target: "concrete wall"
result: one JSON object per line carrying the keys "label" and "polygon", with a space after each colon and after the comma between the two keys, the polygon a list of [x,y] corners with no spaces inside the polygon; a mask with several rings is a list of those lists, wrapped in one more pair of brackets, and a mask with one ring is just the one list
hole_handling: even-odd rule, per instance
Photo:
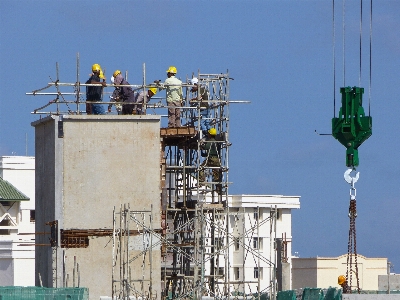
{"label": "concrete wall", "polygon": [[[297,289],[307,287],[317,287],[317,277],[318,275],[316,271],[317,269],[317,260],[314,258],[292,258],[292,289]],[[331,286],[335,286],[332,283]]]}
{"label": "concrete wall", "polygon": [[[32,124],[35,128],[35,209],[36,213],[35,232],[46,233],[50,233],[50,227],[45,223],[57,220],[62,224],[63,219],[59,211],[60,204],[56,202],[62,194],[62,189],[59,183],[57,187],[55,181],[60,182],[62,178],[62,173],[58,172],[57,177],[55,171],[56,167],[60,164],[59,160],[62,155],[62,140],[57,138],[57,121],[50,117],[47,117]],[[52,266],[52,249],[48,246],[35,246],[35,285],[40,287],[41,283],[40,278],[44,287],[57,287],[61,284],[53,281]],[[49,245],[49,240],[50,236],[47,234],[41,234],[36,236],[36,244],[43,245]],[[60,280],[61,272],[56,275]],[[58,158],[56,163],[56,153]],[[56,206],[57,208],[57,216],[56,213]],[[63,261],[59,261],[59,264]]]}
{"label": "concrete wall", "polygon": [[378,282],[379,290],[387,291],[388,285],[389,282],[390,290],[400,290],[400,274],[390,274],[389,279],[388,281],[388,275],[379,275],[378,278]]}
{"label": "concrete wall", "polygon": [[282,263],[282,290],[290,290],[291,288],[291,267],[289,263]]}
{"label": "concrete wall", "polygon": [[343,294],[342,296],[342,300],[399,300],[400,298],[400,294]]}
{"label": "concrete wall", "polygon": [[33,253],[29,253],[31,257],[27,258],[24,258],[14,259],[14,286],[33,286],[34,284],[34,278],[35,262]]}
{"label": "concrete wall", "polygon": [[[49,231],[49,227],[44,225],[48,221],[58,220],[60,229],[112,229],[113,208],[129,202],[131,209],[142,210],[150,210],[153,205],[152,228],[160,228],[160,116],[73,116],[67,115],[61,119],[57,116],[51,116],[33,123],[36,134],[36,231]],[[44,286],[62,286],[68,275],[68,286],[72,286],[74,259],[79,263],[80,275],[80,286],[89,288],[90,299],[97,299],[101,296],[111,295],[112,253],[112,242],[108,236],[89,238],[89,248],[58,249],[57,260],[52,259],[51,247],[41,247],[36,249],[36,269],[41,273]],[[160,298],[160,249],[153,249],[153,290]],[[57,261],[57,277],[54,284],[52,271]],[[132,268],[132,276],[141,277],[141,273]],[[43,236],[41,241],[48,244],[48,236]]]}
{"label": "concrete wall", "polygon": [[14,269],[12,255],[12,245],[13,241],[12,240],[8,240],[8,241],[3,239],[0,243],[0,285],[5,286],[13,286],[14,284]]}

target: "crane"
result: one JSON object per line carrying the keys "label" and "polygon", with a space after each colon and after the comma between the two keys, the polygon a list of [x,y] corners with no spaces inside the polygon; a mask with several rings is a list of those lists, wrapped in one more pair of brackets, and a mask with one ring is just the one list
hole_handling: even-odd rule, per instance
{"label": "crane", "polygon": [[350,190],[349,218],[350,222],[348,247],[346,279],[350,277],[349,284],[351,289],[353,257],[355,258],[354,265],[358,292],[360,291],[359,287],[359,283],[357,259],[356,236],[356,219],[357,215],[356,206],[356,191],[355,184],[359,178],[359,172],[356,172],[356,168],[359,164],[358,149],[360,145],[372,135],[372,116],[365,116],[364,110],[362,106],[362,97],[364,89],[360,87],[342,87],[340,91],[342,95],[342,106],[339,112],[339,116],[332,118],[332,136],[346,147],[346,165],[349,169],[344,172],[344,179],[351,185]]}
{"label": "crane", "polygon": [[[360,294],[357,258],[356,229],[356,219],[357,215],[356,204],[356,191],[355,184],[359,178],[359,174],[356,170],[359,164],[358,148],[372,135],[372,118],[370,115],[366,116],[363,106],[363,100],[364,88],[355,86],[345,86],[340,88],[341,98],[341,106],[337,118],[335,110],[336,105],[334,96],[334,116],[332,119],[332,136],[346,147],[346,165],[348,168],[344,174],[345,181],[350,184],[350,199],[348,216],[350,221],[348,243],[347,263],[346,276],[340,275],[337,282],[342,286],[345,293],[351,293],[352,283],[352,275],[354,274],[356,278],[356,289]],[[360,66],[359,81],[361,84],[361,60],[362,22],[363,0],[360,0],[360,10],[361,14],[360,19]],[[370,24],[370,70],[369,74],[371,83],[371,55],[372,11],[372,0],[370,0]],[[335,64],[335,51],[334,54],[334,95],[336,90],[335,81],[336,83]],[[333,0],[333,29],[335,26],[335,0]],[[343,58],[343,81],[345,81],[345,57]],[[345,0],[343,0],[343,28],[345,28],[344,23],[344,14]],[[344,46],[343,41],[343,55],[345,56]],[[333,49],[336,49],[334,44]],[[353,257],[354,259],[354,267],[353,264]]]}

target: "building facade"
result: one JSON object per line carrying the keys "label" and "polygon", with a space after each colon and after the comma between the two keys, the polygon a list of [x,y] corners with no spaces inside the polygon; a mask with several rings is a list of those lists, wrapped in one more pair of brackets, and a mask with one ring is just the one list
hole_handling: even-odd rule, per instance
{"label": "building facade", "polygon": [[268,293],[272,290],[280,289],[284,286],[290,289],[290,268],[286,267],[291,264],[292,218],[292,209],[300,209],[300,196],[266,195],[233,195],[228,197],[230,215],[229,230],[234,242],[229,248],[231,288],[241,294]]}
{"label": "building facade", "polygon": [[[308,287],[328,288],[331,286],[338,287],[337,282],[338,276],[342,275],[346,275],[347,265],[347,255],[342,255],[338,257],[292,258],[292,281],[293,289]],[[368,258],[362,255],[358,254],[357,257],[358,266],[359,284],[360,289],[365,290],[378,290],[378,277],[381,275],[387,275],[387,258]],[[356,278],[353,272],[352,275],[352,289],[356,288]]]}
{"label": "building facade", "polygon": [[35,237],[35,158],[28,156],[2,156],[0,159],[0,175],[4,194],[0,199],[0,281],[2,286],[31,286],[35,285],[34,275],[35,269],[35,249],[34,245]]}

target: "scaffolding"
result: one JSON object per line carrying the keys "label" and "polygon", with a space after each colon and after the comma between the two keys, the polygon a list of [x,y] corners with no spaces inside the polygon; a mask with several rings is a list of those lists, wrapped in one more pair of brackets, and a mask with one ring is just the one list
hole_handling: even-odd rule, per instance
{"label": "scaffolding", "polygon": [[[194,91],[189,77],[182,85],[184,92],[184,102],[181,107],[181,117],[182,127],[160,128],[161,144],[160,171],[161,191],[160,207],[153,207],[149,210],[133,210],[126,204],[113,212],[113,230],[106,232],[63,232],[68,245],[77,243],[78,247],[85,247],[87,236],[112,235],[113,246],[112,269],[112,297],[116,299],[126,299],[130,296],[143,299],[200,299],[204,297],[242,299],[267,297],[275,300],[277,286],[276,277],[277,259],[275,250],[277,210],[275,206],[269,209],[270,216],[263,219],[254,216],[260,216],[260,207],[258,211],[229,206],[229,179],[229,108],[231,102],[229,92],[230,78],[229,73],[209,74],[197,72],[198,90]],[[55,97],[45,105],[34,110],[33,114],[81,114],[85,112],[82,106],[86,104],[81,88],[91,84],[81,84],[79,80],[79,56],[77,62],[77,77],[75,83],[63,83],[59,81],[57,64],[57,77],[44,88],[26,94],[36,96],[41,95]],[[144,111],[165,116],[165,111],[168,107],[163,98],[153,96],[153,103],[144,103]],[[207,164],[208,157],[204,150],[206,143],[214,143],[218,154],[218,164]],[[146,85],[145,68],[143,64],[143,83],[129,86],[136,91],[154,87],[154,83]],[[261,229],[269,233],[269,242],[263,246],[269,251],[260,251],[260,235]],[[209,128],[215,128],[218,133],[212,142],[206,137]],[[161,282],[155,282],[152,271],[160,265]],[[151,221],[155,214],[161,214],[161,224],[156,225]],[[250,277],[246,263],[250,261],[256,264]],[[268,285],[262,286],[261,277],[267,277]],[[161,293],[154,292],[156,285],[161,285]],[[41,92],[48,88],[56,88],[55,92]],[[63,88],[73,88],[73,92],[64,92]],[[116,104],[103,100],[100,104]],[[268,270],[262,270],[261,265],[268,266]],[[263,256],[264,252],[268,253],[268,257]],[[105,90],[103,97],[108,97]]]}
{"label": "scaffolding", "polygon": [[[160,231],[152,228],[151,218],[154,210],[142,211],[131,210],[128,203],[121,207],[118,213],[114,210],[113,221],[113,267],[112,278],[113,292],[112,296],[116,299],[126,299],[130,296],[143,299],[181,299],[221,298],[238,299],[274,299],[277,291],[275,240],[277,209],[272,207],[268,218],[253,218],[255,213],[248,210],[226,207],[222,205],[202,202],[184,218],[178,210],[170,210],[167,216],[172,216],[166,221],[167,229]],[[161,296],[154,292],[152,287],[158,284],[153,278],[154,267],[159,265],[153,251],[161,249],[162,254],[161,269],[161,279],[162,289]],[[269,229],[269,243],[263,246],[270,249],[268,258],[263,255],[259,229],[264,227]],[[256,261],[256,267],[253,271],[258,273],[257,279],[247,271],[246,264]],[[267,265],[264,276],[269,277],[268,284],[262,287],[262,265]],[[135,228],[135,236],[132,237],[131,228]]]}

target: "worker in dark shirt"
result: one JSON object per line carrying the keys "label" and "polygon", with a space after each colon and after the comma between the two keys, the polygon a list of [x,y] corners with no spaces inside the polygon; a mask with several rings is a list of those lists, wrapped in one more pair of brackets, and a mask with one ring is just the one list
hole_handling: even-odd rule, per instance
{"label": "worker in dark shirt", "polygon": [[220,169],[221,165],[215,137],[216,137],[217,133],[216,128],[212,128],[208,130],[208,137],[205,142],[201,145],[202,155],[206,158],[200,166],[199,177],[199,184],[203,186],[205,179],[205,170],[204,172],[205,167],[213,167],[212,172],[212,179],[215,184],[216,182],[216,189],[219,194],[221,191],[221,183],[220,185],[221,180]]}
{"label": "worker in dark shirt", "polygon": [[[101,73],[101,68],[99,64],[94,64],[92,67],[92,72],[91,76],[85,84],[99,84],[95,86],[86,86],[86,112],[88,115],[93,114],[97,115],[105,113],[104,107],[100,104],[89,103],[92,102],[97,102],[102,101],[102,96],[103,88],[106,84],[104,77]],[[100,78],[100,75],[102,75],[103,79]]]}

